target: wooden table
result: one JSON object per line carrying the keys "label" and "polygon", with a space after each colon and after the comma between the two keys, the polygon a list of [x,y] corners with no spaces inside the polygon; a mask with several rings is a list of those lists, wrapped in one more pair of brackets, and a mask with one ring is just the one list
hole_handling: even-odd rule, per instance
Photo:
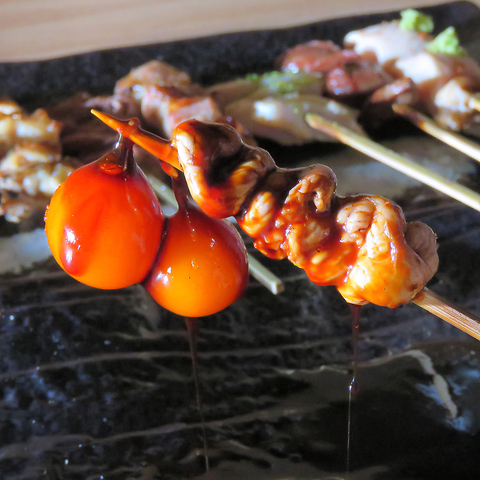
{"label": "wooden table", "polygon": [[22,61],[57,57],[100,49],[139,45],[226,32],[298,25],[325,19],[371,12],[379,12],[400,9],[412,6],[434,5],[442,2],[435,0],[345,0],[338,2],[326,0],[128,0],[0,0],[0,62],[11,61]]}

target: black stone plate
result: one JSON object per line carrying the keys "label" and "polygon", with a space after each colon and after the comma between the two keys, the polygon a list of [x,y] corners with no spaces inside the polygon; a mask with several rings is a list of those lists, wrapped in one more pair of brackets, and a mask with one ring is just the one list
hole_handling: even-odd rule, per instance
{"label": "black stone plate", "polygon": [[[348,389],[351,379],[351,322],[349,309],[334,289],[315,287],[292,265],[274,261],[265,263],[286,281],[286,293],[274,296],[252,281],[244,298],[220,314],[200,320],[199,366],[211,470],[204,474],[201,427],[195,401],[188,344],[183,320],[157,307],[139,286],[111,293],[82,286],[65,275],[50,261],[20,276],[0,278],[0,477],[7,480],[174,479],[197,477],[208,479],[309,479],[346,478],[347,456],[351,479],[428,479],[477,478],[480,470],[480,351],[478,343],[412,304],[394,311],[370,305],[362,308],[358,382],[359,391],[351,408],[351,443],[347,443]],[[398,16],[394,13],[333,20],[290,29],[239,33],[166,44],[106,51],[35,63],[0,65],[0,91],[32,108],[82,90],[94,93],[110,92],[116,80],[134,66],[158,57],[190,72],[196,81],[206,84],[272,68],[277,55],[289,46],[313,38],[329,38],[339,42],[347,31]],[[408,213],[410,219],[423,219],[439,234],[441,266],[430,288],[462,306],[480,313],[480,214],[460,205],[434,204]],[[479,10],[472,3],[457,2],[424,9],[434,16],[438,31],[455,24],[471,54],[480,58]]]}

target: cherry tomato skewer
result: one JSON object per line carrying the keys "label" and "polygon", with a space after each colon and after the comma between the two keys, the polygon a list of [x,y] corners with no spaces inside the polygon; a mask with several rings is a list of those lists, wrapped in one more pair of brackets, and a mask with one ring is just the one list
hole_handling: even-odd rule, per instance
{"label": "cherry tomato skewer", "polygon": [[[200,317],[216,313],[233,303],[242,293],[248,281],[248,264],[246,248],[240,236],[234,227],[226,221],[211,218],[198,208],[188,204],[185,186],[180,179],[174,179],[175,192],[179,209],[175,215],[168,219],[164,239],[157,259],[145,283],[145,287],[158,303],[172,312],[188,317]],[[119,120],[107,114],[91,110],[99,119],[146,150],[177,169],[181,169],[176,150],[170,142],[141,129],[137,119],[126,121]]]}

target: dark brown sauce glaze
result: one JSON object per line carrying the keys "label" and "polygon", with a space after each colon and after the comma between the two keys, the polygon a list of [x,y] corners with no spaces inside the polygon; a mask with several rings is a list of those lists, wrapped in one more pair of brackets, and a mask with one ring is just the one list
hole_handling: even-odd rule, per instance
{"label": "dark brown sauce glaze", "polygon": [[185,320],[187,328],[192,366],[192,370],[195,388],[195,395],[197,407],[200,417],[203,445],[203,451],[205,462],[205,468],[208,473],[209,470],[209,463],[208,446],[206,432],[204,412],[199,378],[198,365],[198,352],[197,348],[199,331],[198,326],[198,319],[185,317]]}
{"label": "dark brown sauce glaze", "polygon": [[354,409],[354,401],[356,397],[360,392],[357,380],[359,358],[358,356],[359,336],[360,305],[350,305],[352,320],[352,345],[353,349],[352,370],[352,377],[348,391],[348,409],[347,432],[347,444],[346,448],[347,452],[346,466],[347,480],[348,480],[350,474],[351,466],[352,445],[355,445],[357,423]]}

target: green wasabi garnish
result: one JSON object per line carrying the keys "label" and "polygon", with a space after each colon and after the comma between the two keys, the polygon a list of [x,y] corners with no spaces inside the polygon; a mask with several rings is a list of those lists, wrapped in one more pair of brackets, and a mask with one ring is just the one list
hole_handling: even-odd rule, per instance
{"label": "green wasabi garnish", "polygon": [[426,47],[429,52],[449,55],[456,56],[463,56],[467,55],[466,50],[461,46],[454,27],[449,27],[442,32],[432,41]]}
{"label": "green wasabi garnish", "polygon": [[429,33],[433,31],[434,27],[433,19],[429,16],[418,11],[413,9],[406,9],[400,13],[401,19],[399,24],[400,28],[407,30],[411,30],[417,32],[425,33]]}

